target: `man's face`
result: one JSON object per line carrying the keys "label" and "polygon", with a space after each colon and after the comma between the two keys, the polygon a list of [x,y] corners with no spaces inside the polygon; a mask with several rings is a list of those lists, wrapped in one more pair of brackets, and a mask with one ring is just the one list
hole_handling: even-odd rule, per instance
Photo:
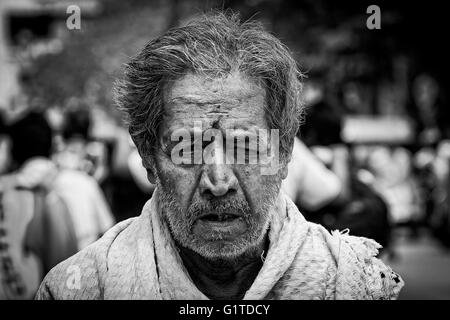
{"label": "man's face", "polygon": [[[162,147],[155,156],[155,171],[161,194],[161,202],[166,220],[175,239],[182,245],[208,258],[220,258],[231,259],[246,253],[263,242],[267,230],[269,218],[269,210],[274,203],[279,191],[281,180],[281,174],[267,175],[261,174],[262,163],[229,163],[224,160],[227,148],[233,145],[237,154],[236,144],[229,144],[229,138],[250,135],[260,129],[269,129],[265,117],[266,98],[264,89],[249,79],[235,72],[225,78],[208,78],[199,75],[189,74],[167,85],[164,91],[164,103],[166,114],[160,127],[159,134]],[[172,151],[179,141],[173,141],[173,133],[180,129],[190,132],[194,138],[200,122],[202,132],[213,129],[223,134],[223,139],[206,139],[201,135],[201,149],[210,148],[211,153],[208,161],[195,164],[174,164]],[[271,149],[276,146],[269,143]]]}

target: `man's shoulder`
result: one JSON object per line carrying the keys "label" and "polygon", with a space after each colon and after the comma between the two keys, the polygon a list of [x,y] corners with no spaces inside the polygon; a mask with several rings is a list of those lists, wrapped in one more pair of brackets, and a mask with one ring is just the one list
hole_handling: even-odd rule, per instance
{"label": "man's shoulder", "polygon": [[53,268],[46,276],[42,282],[35,299],[101,299],[103,278],[107,270],[107,266],[108,254],[114,243],[120,239],[119,235],[125,232],[137,218],[130,218],[117,224],[105,233],[102,238],[93,243],[69,258],[63,261]]}
{"label": "man's shoulder", "polygon": [[396,299],[404,283],[400,276],[395,272],[378,257],[379,250],[381,246],[374,240],[363,237],[349,235],[349,230],[330,232],[322,226],[317,224],[308,222],[309,226],[308,236],[301,251],[297,257],[298,263],[309,259],[308,265],[315,264],[314,270],[324,270],[323,281],[327,281],[327,286],[333,286],[333,288],[327,288],[327,292],[333,292],[332,296],[337,299]]}
{"label": "man's shoulder", "polygon": [[404,285],[404,282],[401,277],[379,258],[379,249],[383,247],[374,240],[362,237],[348,235],[348,231],[344,232],[335,231],[331,234],[336,240],[339,250],[337,258],[338,270],[337,293],[339,298],[344,299],[374,299],[378,300],[383,299],[396,299]]}

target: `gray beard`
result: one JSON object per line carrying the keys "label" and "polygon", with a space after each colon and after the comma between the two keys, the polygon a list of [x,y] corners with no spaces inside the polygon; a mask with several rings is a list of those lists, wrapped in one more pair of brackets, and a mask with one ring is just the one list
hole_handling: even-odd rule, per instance
{"label": "gray beard", "polygon": [[[251,254],[260,247],[264,240],[268,230],[270,222],[269,212],[274,203],[279,191],[276,187],[266,192],[265,201],[260,205],[259,214],[252,213],[247,201],[243,200],[239,201],[230,201],[223,203],[217,203],[195,202],[186,209],[181,208],[176,200],[171,188],[166,188],[157,180],[158,189],[161,190],[159,199],[163,217],[169,228],[171,234],[176,242],[208,259],[214,260],[221,259],[231,261],[240,258],[245,255]],[[244,219],[248,227],[248,231],[242,236],[232,243],[229,242],[221,246],[216,245],[210,241],[206,241],[197,237],[192,234],[192,226],[202,210],[212,210],[217,211],[238,210],[244,215]],[[218,235],[217,240],[221,240]]]}

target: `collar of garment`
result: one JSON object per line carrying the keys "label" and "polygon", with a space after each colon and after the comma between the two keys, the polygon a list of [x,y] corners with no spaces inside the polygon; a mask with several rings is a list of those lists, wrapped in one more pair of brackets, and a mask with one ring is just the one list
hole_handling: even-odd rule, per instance
{"label": "collar of garment", "polygon": [[[130,250],[128,241],[116,241],[118,247],[111,248],[108,261],[116,261],[124,259],[123,254],[131,256],[125,257],[125,261],[135,261],[131,265],[132,269],[136,276],[128,279],[134,283],[127,284],[133,289],[123,293],[117,286],[105,284],[105,297],[116,298],[127,296],[131,298],[188,299],[208,299],[205,295],[195,286],[183,264],[168,227],[160,213],[158,190],[155,190],[152,198],[145,206],[139,219],[140,223],[132,224],[140,229],[133,232],[138,236],[136,249]],[[284,194],[280,195],[271,211],[271,219],[269,233],[270,245],[263,265],[251,287],[245,294],[244,299],[263,299],[291,265],[308,232],[308,224],[302,215],[288,209]],[[110,282],[123,275],[123,268],[115,268],[115,263],[110,263],[109,276],[105,281]],[[122,289],[128,287],[122,284]],[[110,292],[107,288],[114,288]]]}

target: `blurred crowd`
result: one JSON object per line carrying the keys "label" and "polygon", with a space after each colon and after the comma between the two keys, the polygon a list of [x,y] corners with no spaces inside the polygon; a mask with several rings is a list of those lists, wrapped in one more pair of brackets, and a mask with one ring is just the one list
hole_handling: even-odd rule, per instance
{"label": "blurred crowd", "polygon": [[[445,123],[445,117],[438,118],[441,89],[437,81],[430,75],[422,74],[417,76],[412,87],[412,102],[419,110],[418,114],[403,117],[409,121],[408,134],[396,133],[392,126],[402,126],[402,121],[390,121],[384,117],[374,116],[348,121],[363,99],[359,90],[343,88],[342,100],[330,100],[322,84],[326,83],[326,79],[307,81],[305,91],[308,108],[305,124],[300,129],[299,134],[305,143],[323,164],[336,174],[343,185],[347,201],[344,208],[331,207],[327,210],[320,209],[320,216],[315,211],[312,218],[332,228],[349,228],[353,233],[374,238],[382,244],[389,251],[391,228],[406,226],[411,232],[411,236],[416,236],[421,228],[429,228],[444,245],[449,245],[449,182],[450,146],[448,138],[449,123]],[[374,132],[370,134],[370,125],[376,123]],[[362,129],[355,128],[359,119]],[[387,131],[388,135],[384,134],[383,130]]]}
{"label": "blurred crowd", "polygon": [[[413,238],[424,229],[429,230],[444,246],[450,246],[450,125],[444,85],[432,69],[414,73],[407,88],[401,80],[381,83],[377,90],[367,90],[372,82],[345,69],[346,81],[336,80],[337,66],[319,67],[308,72],[303,94],[306,107],[305,122],[299,129],[287,178],[282,188],[294,201],[308,220],[323,224],[329,229],[350,230],[351,234],[373,238],[383,245],[386,256],[395,257],[393,230],[405,227]],[[55,96],[62,95],[64,103],[50,104],[39,97],[34,87],[38,82],[33,74],[25,71],[18,76],[19,89],[1,106],[0,139],[0,299],[19,299],[32,298],[42,278],[53,266],[92,243],[117,222],[138,215],[144,204],[151,196],[154,186],[149,183],[139,155],[123,123],[101,99],[92,99],[104,78],[93,77],[87,86],[91,91],[82,95],[54,91]],[[169,25],[176,24],[183,9],[174,1]],[[274,12],[273,29],[281,28],[282,21],[276,17],[284,10]],[[230,7],[246,12],[251,5],[242,6],[230,1]],[[371,101],[377,101],[381,107],[375,112],[370,109]],[[290,3],[276,0],[272,5]]]}
{"label": "blurred crowd", "polygon": [[[2,282],[5,284],[0,291],[3,298],[30,298],[45,274],[55,265],[92,243],[117,222],[133,216],[139,215],[144,203],[151,197],[153,187],[146,179],[146,172],[126,130],[121,125],[110,129],[110,140],[99,141],[91,138],[92,118],[88,107],[78,103],[62,112],[49,109],[44,111],[29,108],[27,96],[21,96],[20,102],[28,106],[18,107],[22,112],[2,113],[0,127],[0,194],[1,200],[0,219]],[[24,274],[32,278],[23,278]]]}
{"label": "blurred crowd", "polygon": [[[105,127],[105,118],[95,117],[92,108],[80,99],[72,99],[67,107],[62,109],[32,107],[30,97],[24,89],[13,100],[10,108],[3,109],[0,126],[0,221],[2,281],[2,296],[9,298],[31,298],[44,275],[59,262],[92,243],[117,222],[138,215],[144,203],[151,197],[153,186],[149,183],[139,155],[123,125],[112,121]],[[350,230],[353,235],[370,237],[382,244],[387,255],[396,255],[391,245],[391,234],[394,227],[407,226],[413,237],[423,227],[429,228],[444,245],[450,245],[450,229],[449,190],[450,140],[443,139],[445,132],[435,123],[434,110],[438,95],[437,83],[430,77],[425,75],[414,88],[416,98],[424,116],[412,144],[380,143],[376,139],[344,141],[345,117],[349,113],[345,98],[342,106],[337,107],[329,102],[323,85],[324,80],[312,79],[306,82],[304,93],[307,110],[305,122],[299,131],[295,144],[287,178],[283,184],[283,189],[294,201],[308,220],[323,224],[329,229]],[[93,136],[94,128],[103,125],[101,138]]]}

